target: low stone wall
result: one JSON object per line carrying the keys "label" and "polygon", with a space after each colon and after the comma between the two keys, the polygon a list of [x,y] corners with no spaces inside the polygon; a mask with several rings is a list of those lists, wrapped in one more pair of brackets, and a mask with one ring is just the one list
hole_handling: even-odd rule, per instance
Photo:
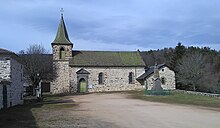
{"label": "low stone wall", "polygon": [[201,92],[188,91],[182,90],[174,90],[174,92],[178,92],[188,94],[199,95],[203,96],[207,96],[211,97],[220,98],[220,94],[207,93]]}

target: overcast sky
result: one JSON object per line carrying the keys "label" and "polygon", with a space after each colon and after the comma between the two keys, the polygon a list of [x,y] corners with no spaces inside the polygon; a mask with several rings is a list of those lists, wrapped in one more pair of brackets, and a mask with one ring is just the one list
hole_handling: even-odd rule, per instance
{"label": "overcast sky", "polygon": [[45,48],[51,51],[51,43],[55,37],[60,19],[60,8],[64,8],[64,17],[70,39],[74,45],[74,49],[81,50],[117,50],[124,51],[141,49],[139,50],[160,49],[167,47],[175,47],[179,41],[180,42],[187,46],[207,46],[220,51],[220,0],[1,0],[0,9],[0,47],[16,52],[20,50],[25,49],[31,44],[36,43],[42,44]]}

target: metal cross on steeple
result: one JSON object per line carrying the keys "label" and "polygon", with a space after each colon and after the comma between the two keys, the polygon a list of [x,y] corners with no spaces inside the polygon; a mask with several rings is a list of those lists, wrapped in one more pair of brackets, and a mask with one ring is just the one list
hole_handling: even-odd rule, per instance
{"label": "metal cross on steeple", "polygon": [[60,11],[62,16],[63,16],[64,10],[62,7]]}

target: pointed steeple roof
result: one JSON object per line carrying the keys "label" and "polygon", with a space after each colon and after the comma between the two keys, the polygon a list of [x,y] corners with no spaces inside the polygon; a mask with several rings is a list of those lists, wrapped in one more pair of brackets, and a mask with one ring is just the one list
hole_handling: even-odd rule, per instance
{"label": "pointed steeple roof", "polygon": [[55,39],[52,44],[72,44],[70,40],[69,39],[67,31],[63,17],[63,14],[61,14],[61,17],[57,33]]}

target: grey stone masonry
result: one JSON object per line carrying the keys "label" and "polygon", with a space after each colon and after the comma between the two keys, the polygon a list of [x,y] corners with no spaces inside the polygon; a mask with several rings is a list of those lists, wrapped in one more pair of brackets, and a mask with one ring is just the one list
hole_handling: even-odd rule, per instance
{"label": "grey stone masonry", "polygon": [[19,104],[23,104],[23,82],[24,84],[23,77],[23,65],[16,61],[17,60],[11,59],[11,83],[12,81],[10,89],[11,102],[12,100],[11,106],[13,106]]}
{"label": "grey stone masonry", "polygon": [[[174,71],[170,70],[168,67],[164,67],[160,69],[159,72],[160,79],[162,82],[162,79],[164,79],[164,83],[161,84],[162,88],[165,90],[171,90],[175,89],[175,75]],[[147,83],[147,89],[150,90],[152,89],[154,82],[154,78],[153,73],[151,76],[146,79]]]}
{"label": "grey stone masonry", "polygon": [[[53,63],[54,69],[53,69],[56,73],[56,78],[51,82],[51,86],[50,91],[54,94],[62,93],[66,93],[70,92],[70,84],[69,79],[70,81],[69,74],[69,59],[72,58],[72,45],[70,44],[68,45],[54,44],[52,45],[53,51]],[[60,59],[60,50],[62,47],[65,51],[65,58]]]}
{"label": "grey stone masonry", "polygon": [[207,93],[201,92],[190,91],[180,90],[176,90],[173,92],[176,92],[188,94],[195,95],[206,96],[211,97],[220,98],[220,94]]}
{"label": "grey stone masonry", "polygon": [[[84,69],[88,71],[90,73],[88,79],[88,91],[91,92],[95,92],[114,91],[120,91],[129,90],[142,89],[145,87],[142,85],[137,81],[136,82],[136,78],[145,72],[144,67],[84,67]],[[82,68],[80,67],[71,67],[70,72],[70,80],[71,92],[76,92],[77,90],[77,76],[76,72]],[[99,72],[104,74],[104,80],[103,84],[99,84],[98,79]],[[134,81],[133,83],[129,84],[129,73],[132,72],[134,73]]]}
{"label": "grey stone masonry", "polygon": [[55,45],[55,43],[52,47],[53,53],[53,60],[60,60],[60,49],[63,48],[64,48],[65,52],[65,58],[62,60],[70,60],[68,59],[72,58],[72,45],[59,45],[61,44]]}
{"label": "grey stone masonry", "polygon": [[9,57],[0,57],[0,79],[4,79],[9,80],[11,75],[11,73],[10,75],[11,71],[10,68],[11,70],[10,59]]}
{"label": "grey stone masonry", "polygon": [[54,70],[55,70],[57,75],[56,78],[57,79],[54,79],[51,83],[51,92],[54,94],[62,93],[66,93],[70,92],[70,83],[69,79],[70,81],[69,74],[69,62],[67,61],[54,61],[53,64],[55,68]]}

